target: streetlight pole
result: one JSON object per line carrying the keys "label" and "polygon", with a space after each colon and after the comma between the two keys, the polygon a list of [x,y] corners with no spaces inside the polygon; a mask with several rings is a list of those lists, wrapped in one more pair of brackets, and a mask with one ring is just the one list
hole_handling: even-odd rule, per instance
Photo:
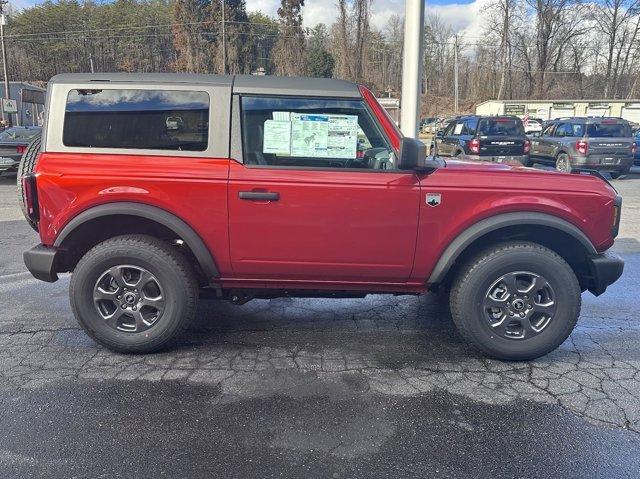
{"label": "streetlight pole", "polygon": [[405,136],[417,138],[418,134],[420,107],[420,94],[422,74],[422,57],[424,37],[424,0],[405,0],[405,22],[403,68],[402,81],[401,130]]}
{"label": "streetlight pole", "polygon": [[225,0],[221,0],[221,7],[222,13],[221,17],[222,21],[221,20],[222,26],[222,47],[223,67],[223,74],[227,73],[226,47],[225,21]]}
{"label": "streetlight pole", "polygon": [[454,110],[456,114],[458,114],[459,108],[459,76],[458,53],[458,35],[456,34],[454,38]]}
{"label": "streetlight pole", "polygon": [[[5,11],[5,6],[9,2],[6,0],[0,0],[0,40],[2,56],[5,90],[5,99],[10,99],[10,89],[8,76],[7,59],[5,39],[4,32],[4,28],[6,20]],[[2,119],[5,120],[4,108],[2,108]],[[11,123],[11,114],[8,114],[9,123]]]}

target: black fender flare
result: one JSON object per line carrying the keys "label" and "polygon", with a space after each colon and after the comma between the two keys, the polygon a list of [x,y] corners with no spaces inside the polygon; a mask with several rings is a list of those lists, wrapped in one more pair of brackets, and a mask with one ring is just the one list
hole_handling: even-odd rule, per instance
{"label": "black fender flare", "polygon": [[220,274],[211,253],[199,234],[194,231],[192,227],[172,213],[157,207],[141,203],[129,202],[115,202],[99,205],[85,210],[74,217],[62,228],[55,241],[53,246],[59,248],[67,237],[78,227],[86,222],[100,217],[118,215],[137,216],[157,222],[171,230],[182,239],[191,250],[208,279],[218,278]]}
{"label": "black fender flare", "polygon": [[436,284],[441,282],[452,266],[465,249],[478,239],[488,233],[505,227],[535,225],[545,226],[559,230],[573,237],[585,248],[585,252],[590,255],[596,255],[597,251],[589,239],[578,227],[563,219],[549,214],[534,212],[513,212],[500,214],[478,221],[460,233],[443,252],[431,273],[428,284]]}

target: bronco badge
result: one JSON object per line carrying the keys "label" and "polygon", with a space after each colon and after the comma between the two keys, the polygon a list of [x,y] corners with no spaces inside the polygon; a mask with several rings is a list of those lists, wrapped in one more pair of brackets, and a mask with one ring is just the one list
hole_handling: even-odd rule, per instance
{"label": "bronco badge", "polygon": [[427,193],[426,198],[426,204],[432,207],[435,207],[440,205],[441,201],[441,194],[439,193]]}

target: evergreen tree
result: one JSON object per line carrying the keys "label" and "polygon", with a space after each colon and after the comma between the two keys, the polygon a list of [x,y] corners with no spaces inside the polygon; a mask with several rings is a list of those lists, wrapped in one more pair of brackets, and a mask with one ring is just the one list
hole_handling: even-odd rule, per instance
{"label": "evergreen tree", "polygon": [[302,27],[302,19],[301,10],[304,5],[304,0],[281,0],[281,5],[278,10],[278,14],[280,23],[280,33],[274,50],[274,59],[276,67],[276,74],[285,76],[294,76],[304,74],[305,68],[305,36]]}
{"label": "evergreen tree", "polygon": [[323,24],[318,24],[310,33],[307,51],[306,65],[307,75],[314,77],[324,77],[328,78],[332,77],[335,64],[335,60],[328,50],[328,35],[326,26]]}

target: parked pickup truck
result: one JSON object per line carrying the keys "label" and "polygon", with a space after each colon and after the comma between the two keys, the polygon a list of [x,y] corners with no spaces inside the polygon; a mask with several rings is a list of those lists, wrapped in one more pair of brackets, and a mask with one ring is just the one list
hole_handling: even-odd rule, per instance
{"label": "parked pickup truck", "polygon": [[[595,176],[540,171],[503,164],[443,160],[426,156],[425,144],[402,135],[368,89],[349,82],[325,79],[169,74],[100,74],[57,75],[50,81],[47,94],[47,116],[41,145],[31,144],[21,166],[23,207],[29,221],[39,232],[42,243],[24,254],[26,266],[37,279],[52,282],[63,272],[71,272],[70,299],[74,315],[92,339],[116,351],[143,353],[166,348],[194,315],[198,297],[213,297],[241,304],[254,298],[295,297],[361,297],[374,293],[416,295],[439,289],[450,292],[451,313],[461,335],[489,356],[507,359],[532,359],[553,350],[567,338],[578,320],[583,290],[599,295],[622,274],[623,260],[605,251],[613,245],[620,219],[621,199],[607,182]],[[181,122],[179,130],[167,126],[167,120]]]}

